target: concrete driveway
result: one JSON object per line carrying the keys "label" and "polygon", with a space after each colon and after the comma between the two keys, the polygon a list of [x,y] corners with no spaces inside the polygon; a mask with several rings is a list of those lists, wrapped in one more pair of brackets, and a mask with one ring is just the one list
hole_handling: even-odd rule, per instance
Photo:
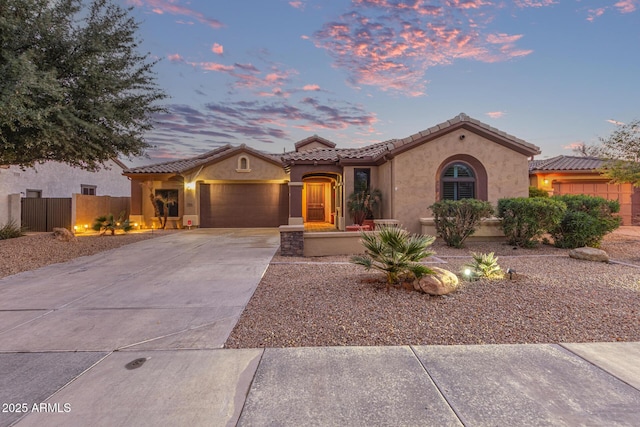
{"label": "concrete driveway", "polygon": [[128,348],[145,349],[190,349],[221,348],[254,291],[279,244],[278,232],[274,229],[236,230],[199,229],[155,238],[99,254],[4,278],[0,282],[0,351],[26,352],[43,351],[110,351]]}

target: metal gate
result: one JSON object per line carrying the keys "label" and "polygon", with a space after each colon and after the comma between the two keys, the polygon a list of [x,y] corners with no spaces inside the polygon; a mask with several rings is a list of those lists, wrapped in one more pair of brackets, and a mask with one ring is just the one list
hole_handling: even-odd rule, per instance
{"label": "metal gate", "polygon": [[71,222],[72,198],[21,198],[21,224],[27,231],[42,232],[49,232],[58,227],[63,228],[71,229]]}

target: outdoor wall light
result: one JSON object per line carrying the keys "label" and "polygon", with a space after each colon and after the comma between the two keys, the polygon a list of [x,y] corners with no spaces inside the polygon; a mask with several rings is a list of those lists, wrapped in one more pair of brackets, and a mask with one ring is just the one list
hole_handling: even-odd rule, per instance
{"label": "outdoor wall light", "polygon": [[544,179],[543,181],[544,185],[548,185],[549,184],[549,180],[548,179]]}
{"label": "outdoor wall light", "polygon": [[465,139],[465,135],[463,134],[459,136],[459,138],[461,141]]}
{"label": "outdoor wall light", "polygon": [[85,224],[84,227],[85,231],[87,231],[89,227],[88,224]]}
{"label": "outdoor wall light", "polygon": [[185,184],[185,188],[189,190],[195,190],[196,186],[196,183],[194,182],[189,182]]}

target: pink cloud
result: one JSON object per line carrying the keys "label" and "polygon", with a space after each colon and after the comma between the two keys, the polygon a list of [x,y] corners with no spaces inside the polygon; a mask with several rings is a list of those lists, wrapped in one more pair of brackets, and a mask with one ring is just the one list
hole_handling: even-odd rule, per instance
{"label": "pink cloud", "polygon": [[172,54],[167,57],[171,62],[182,62],[184,61],[183,57],[179,54],[175,53],[177,54]]}
{"label": "pink cloud", "polygon": [[306,91],[318,91],[320,90],[320,86],[316,84],[310,84],[303,86],[303,90]]}
{"label": "pink cloud", "polygon": [[563,149],[572,151],[584,146],[584,142],[580,141],[576,141],[574,142],[573,142],[564,146],[563,145]]}
{"label": "pink cloud", "polygon": [[493,119],[498,119],[504,117],[505,114],[506,116],[506,112],[502,111],[492,111],[494,112],[490,112],[484,113],[488,116]]}
{"label": "pink cloud", "polygon": [[635,6],[638,2],[638,0],[621,0],[614,4],[614,8],[615,7],[622,13],[630,13],[635,11],[637,7]]}
{"label": "pink cloud", "polygon": [[516,47],[524,35],[499,33],[485,34],[484,24],[492,19],[488,12],[499,7],[488,0],[435,0],[428,3],[424,0],[403,1],[399,0],[352,0],[354,7],[335,21],[326,23],[321,30],[314,34],[314,41],[317,47],[325,49],[334,60],[334,66],[347,71],[349,83],[356,88],[362,85],[376,86],[384,91],[395,91],[410,96],[419,96],[425,94],[426,84],[425,74],[430,67],[450,64],[459,59],[465,59],[486,62],[497,62],[530,55],[533,50]]}
{"label": "pink cloud", "polygon": [[147,7],[151,8],[152,12],[159,14],[168,13],[175,15],[187,16],[192,18],[213,28],[220,28],[224,25],[219,21],[215,19],[207,17],[202,13],[190,8],[176,4],[176,0],[127,0],[128,3],[134,6],[139,7],[147,6]]}
{"label": "pink cloud", "polygon": [[224,47],[221,45],[217,43],[214,43],[211,49],[213,53],[217,54],[218,55],[222,55],[224,52]]}
{"label": "pink cloud", "polygon": [[226,65],[213,62],[203,62],[197,63],[189,62],[190,65],[196,66],[208,71],[231,72],[235,71],[235,67],[233,66]]}
{"label": "pink cloud", "polygon": [[597,9],[591,9],[588,11],[589,15],[586,19],[588,20],[586,21],[592,22],[597,18],[601,16],[605,13],[606,9],[607,8],[599,8]]}
{"label": "pink cloud", "polygon": [[612,119],[607,119],[606,121],[609,123],[619,126],[624,125],[624,122],[622,122]]}
{"label": "pink cloud", "polygon": [[290,0],[289,5],[297,9],[304,9],[305,5],[306,4],[302,1],[291,1]]}

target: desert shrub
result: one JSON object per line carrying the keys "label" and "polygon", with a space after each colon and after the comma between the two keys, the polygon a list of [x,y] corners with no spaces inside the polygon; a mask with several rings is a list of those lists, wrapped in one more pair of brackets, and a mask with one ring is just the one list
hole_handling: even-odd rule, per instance
{"label": "desert shrub", "polygon": [[545,233],[556,227],[560,222],[566,209],[566,205],[561,201],[555,199],[538,197],[530,198],[520,197],[522,198],[512,198],[500,199],[498,202],[498,216],[502,221],[502,229],[506,237],[509,244],[515,245],[521,247],[533,247],[537,245],[540,237]]}
{"label": "desert shrub", "polygon": [[15,221],[10,221],[4,225],[0,227],[0,240],[15,238],[19,237],[24,236],[24,228],[16,225]]}
{"label": "desert shrub", "polygon": [[548,192],[542,189],[533,186],[529,186],[529,197],[549,197],[549,196]]}
{"label": "desert shrub", "polygon": [[567,208],[561,221],[553,228],[549,230],[554,240],[554,246],[562,248],[574,248],[586,246],[599,247],[604,236],[619,227],[622,219],[614,215],[620,211],[620,203],[616,200],[607,200],[601,197],[582,195],[560,195],[551,198],[566,204]]}
{"label": "desert shrub", "polygon": [[492,252],[488,254],[482,254],[472,253],[472,262],[468,263],[463,266],[463,271],[462,276],[469,279],[474,280],[479,278],[496,279],[501,279],[504,277],[504,273],[498,263],[498,258]]}
{"label": "desert shrub", "polygon": [[108,232],[112,235],[115,235],[115,231],[119,229],[126,233],[132,229],[128,219],[125,219],[126,212],[122,211],[117,219],[115,219],[113,214],[104,215],[96,218],[92,227],[92,230],[99,231],[102,236]]}
{"label": "desert shrub", "polygon": [[489,202],[472,199],[457,200],[459,201],[448,200],[444,200],[437,202],[430,206],[434,216],[435,225],[438,235],[441,236],[448,246],[459,248],[463,247],[465,239],[474,233],[478,227],[482,218],[490,217],[493,213],[493,208]]}
{"label": "desert shrub", "polygon": [[433,274],[432,270],[419,262],[434,253],[426,249],[436,240],[433,236],[410,234],[407,230],[394,226],[380,226],[375,233],[367,232],[361,232],[361,241],[365,249],[365,254],[351,257],[350,261],[355,264],[364,266],[366,270],[376,269],[385,273],[387,280],[387,291],[391,285],[398,283],[400,279],[418,278],[428,274]]}

